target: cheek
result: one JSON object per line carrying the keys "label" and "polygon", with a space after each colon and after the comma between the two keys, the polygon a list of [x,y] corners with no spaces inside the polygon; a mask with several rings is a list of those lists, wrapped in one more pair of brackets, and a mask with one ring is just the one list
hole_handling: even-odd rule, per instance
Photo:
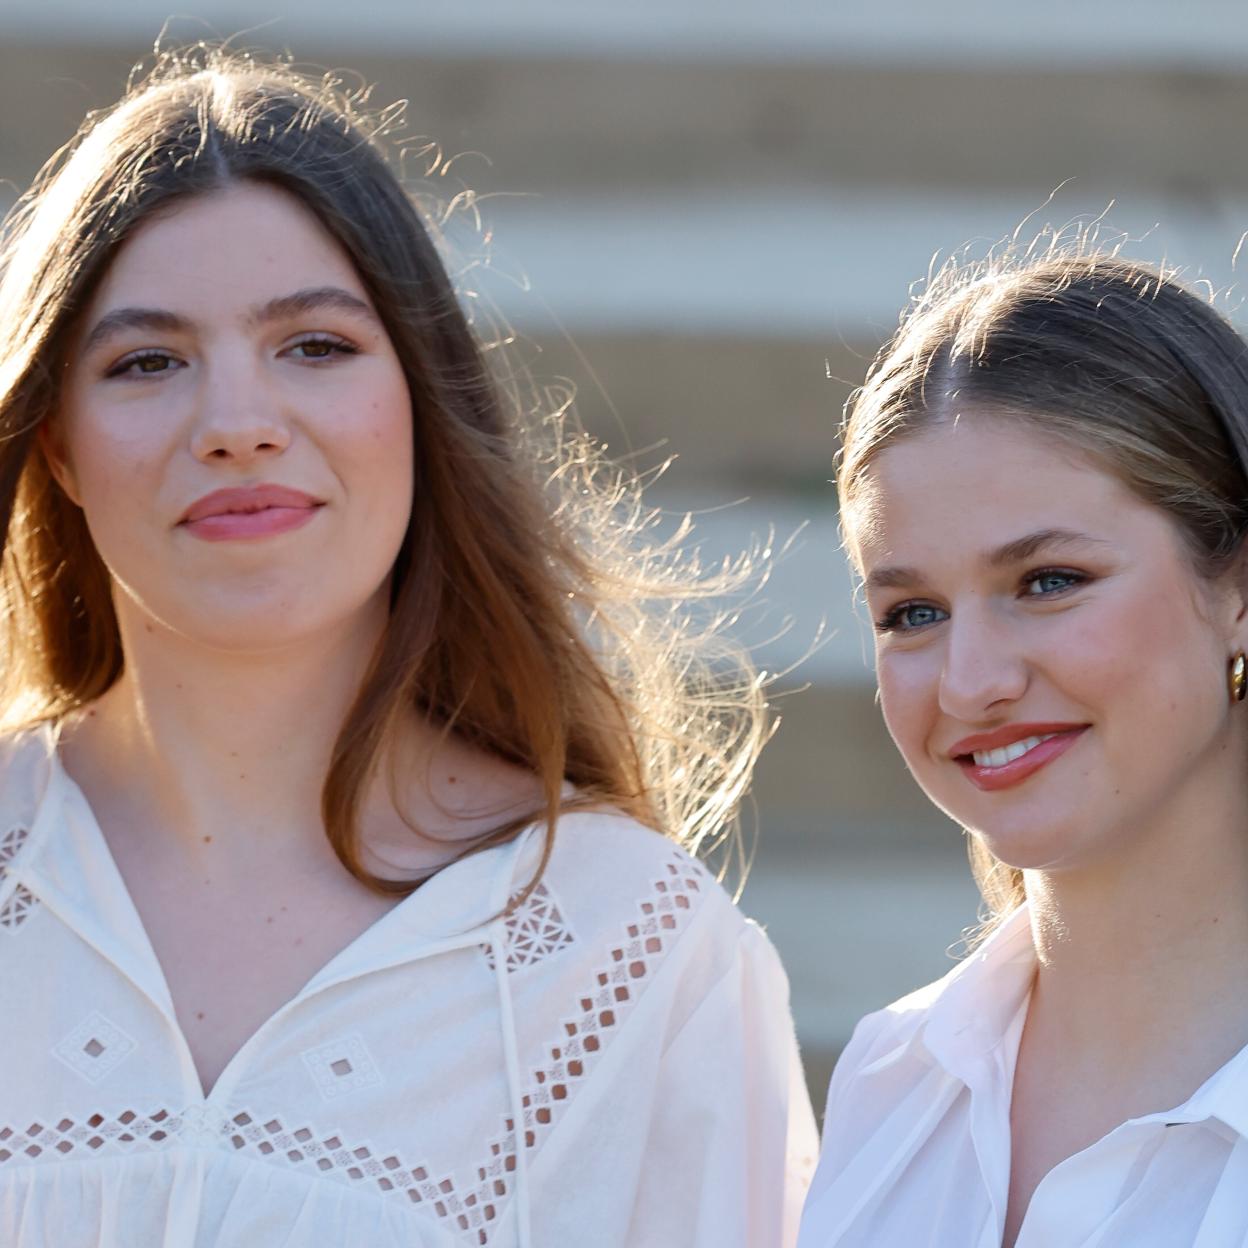
{"label": "cheek", "polygon": [[376,389],[340,427],[351,434],[338,446],[342,457],[350,465],[355,481],[347,484],[358,490],[361,481],[366,485],[373,513],[390,513],[398,506],[409,507],[412,485],[413,435],[411,409],[407,388],[400,375],[396,382]]}
{"label": "cheek", "polygon": [[917,651],[910,653],[898,652],[877,657],[877,676],[881,708],[888,731],[907,763],[914,767],[922,756],[924,744],[929,737],[937,715],[940,671],[939,661],[934,648],[931,653]]}
{"label": "cheek", "polygon": [[1112,635],[1099,640],[1096,650],[1097,663],[1085,663],[1083,682],[1106,707],[1120,712],[1110,721],[1117,741],[1129,747],[1131,755],[1143,759],[1153,758],[1158,767],[1200,753],[1228,703],[1219,640],[1179,590],[1172,594],[1158,597],[1137,611],[1120,613],[1112,623]]}
{"label": "cheek", "polygon": [[92,528],[107,527],[122,515],[133,510],[150,492],[146,483],[154,474],[158,474],[163,461],[162,451],[150,434],[141,430],[115,429],[84,423],[74,430],[67,447],[72,481],[87,519]]}
{"label": "cheek", "polygon": [[392,369],[378,369],[365,383],[347,387],[330,397],[309,420],[309,428],[330,464],[336,463],[347,473],[380,473],[374,485],[384,490],[397,471],[404,469],[411,461],[412,423],[410,398],[401,370],[396,366]]}

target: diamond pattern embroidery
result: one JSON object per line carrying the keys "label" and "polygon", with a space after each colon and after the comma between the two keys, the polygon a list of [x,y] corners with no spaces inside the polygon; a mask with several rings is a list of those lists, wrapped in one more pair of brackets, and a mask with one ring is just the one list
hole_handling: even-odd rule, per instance
{"label": "diamond pattern embroidery", "polygon": [[[38,906],[38,901],[25,886],[19,883],[13,892],[0,907],[0,931],[12,933],[18,929]],[[14,827],[0,835],[0,889],[8,872],[6,867],[16,858],[29,834],[28,829],[21,827]]]}
{"label": "diamond pattern embroidery", "polygon": [[[65,1118],[52,1125],[0,1126],[0,1163],[155,1149],[182,1142],[225,1145],[273,1164],[312,1167],[328,1179],[371,1187],[383,1196],[399,1198],[433,1215],[479,1248],[487,1246],[511,1191],[520,1145],[513,1117],[504,1115],[500,1132],[464,1185],[423,1165],[411,1165],[396,1154],[307,1125],[289,1126],[279,1118],[203,1105],[179,1111],[162,1109],[142,1115],[130,1109],[111,1118],[97,1113],[82,1121]],[[697,904],[707,876],[703,867],[674,850],[635,920],[631,921],[549,1046],[542,1064],[531,1072],[523,1099],[523,1148],[536,1149],[619,1028]],[[55,1048],[56,1056],[94,1083],[132,1052],[135,1042],[95,1012]],[[352,1035],[305,1052],[302,1057],[319,1085],[330,1079],[336,1096],[344,1081],[382,1081],[361,1037]],[[566,932],[547,892],[547,922]]]}
{"label": "diamond pattern embroidery", "polygon": [[24,885],[18,884],[12,894],[0,909],[0,931],[15,932],[38,906],[38,901]]}
{"label": "diamond pattern embroidery", "polygon": [[383,1081],[361,1035],[353,1034],[303,1052],[302,1058],[323,1098],[329,1100],[341,1095],[380,1085]]}
{"label": "diamond pattern embroidery", "polygon": [[[610,950],[605,968],[597,974],[589,991],[578,1001],[579,1011],[565,1020],[560,1038],[548,1049],[549,1061],[531,1073],[528,1092],[522,1097],[525,1150],[534,1149],[575,1092],[652,977],[654,969],[693,910],[707,877],[704,867],[675,850],[669,856],[663,876],[654,883],[651,896],[640,903],[638,920],[626,925],[624,942]],[[505,1117],[501,1134],[491,1143],[487,1161],[477,1169],[477,1186],[463,1201],[467,1208],[481,1207],[486,1201],[500,1202],[508,1193],[510,1175],[516,1170],[518,1146],[514,1118]],[[481,1226],[476,1243],[488,1245],[488,1228]]]}
{"label": "diamond pattern embroidery", "polygon": [[293,1165],[310,1164],[327,1177],[375,1186],[381,1192],[405,1196],[412,1205],[427,1207],[440,1219],[453,1219],[462,1231],[469,1229],[470,1219],[450,1177],[433,1178],[425,1166],[410,1167],[396,1155],[379,1153],[364,1144],[349,1145],[338,1135],[321,1135],[308,1125],[290,1129],[278,1118],[262,1122],[247,1112],[239,1112],[231,1118],[224,1128],[230,1143],[237,1151],[251,1151],[264,1158]]}
{"label": "diamond pattern embroidery", "polygon": [[[574,943],[574,939],[552,895],[543,882],[539,883],[520,906],[506,918],[506,965],[509,972],[535,964],[563,948]],[[488,946],[482,946],[489,968],[494,969],[493,950]]]}
{"label": "diamond pattern embroidery", "polygon": [[128,1035],[97,1012],[93,1012],[53,1049],[54,1055],[90,1083],[97,1084],[116,1068],[136,1048],[135,1043]]}
{"label": "diamond pattern embroidery", "polygon": [[14,1159],[20,1162],[36,1160],[45,1154],[64,1158],[72,1154],[85,1155],[122,1148],[155,1148],[184,1137],[185,1118],[160,1110],[146,1117],[128,1110],[111,1119],[97,1113],[80,1122],[64,1117],[53,1126],[35,1122],[20,1130],[8,1126],[0,1127],[0,1165]]}
{"label": "diamond pattern embroidery", "polygon": [[0,869],[4,868],[9,863],[14,860],[29,835],[28,830],[22,827],[15,827],[4,833],[0,838]]}

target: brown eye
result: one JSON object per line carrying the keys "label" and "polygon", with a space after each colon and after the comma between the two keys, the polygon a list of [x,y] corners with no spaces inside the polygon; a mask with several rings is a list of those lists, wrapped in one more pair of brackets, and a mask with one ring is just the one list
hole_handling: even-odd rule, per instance
{"label": "brown eye", "polygon": [[297,341],[284,352],[300,359],[320,361],[330,359],[336,356],[357,354],[357,349],[345,340],[332,337],[314,337]]}
{"label": "brown eye", "polygon": [[178,359],[166,352],[157,350],[150,350],[122,358],[105,373],[106,377],[113,378],[160,375],[182,366]]}
{"label": "brown eye", "polygon": [[333,353],[334,349],[332,344],[320,341],[312,341],[299,344],[299,348],[307,358],[324,358]]}

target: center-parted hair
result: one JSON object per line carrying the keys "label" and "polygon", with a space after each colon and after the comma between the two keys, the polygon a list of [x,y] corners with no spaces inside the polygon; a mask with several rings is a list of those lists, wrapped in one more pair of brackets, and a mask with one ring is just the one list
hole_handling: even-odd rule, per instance
{"label": "center-parted hair", "polygon": [[767,732],[762,691],[746,659],[689,617],[688,602],[724,588],[655,538],[633,480],[609,468],[559,412],[536,411],[467,321],[434,240],[439,225],[431,204],[393,172],[387,127],[331,82],[313,83],[284,66],[203,47],[165,56],[113,109],[89,117],[75,142],[51,162],[5,223],[0,264],[0,567],[3,727],[58,719],[96,699],[117,680],[125,662],[106,571],[79,510],[52,480],[34,437],[39,424],[56,416],[61,378],[83,313],[118,249],[146,220],[191,198],[249,181],[282,188],[316,216],[359,271],[401,362],[411,396],[415,475],[410,523],[393,572],[389,623],[336,743],[321,802],[328,836],[345,867],[375,889],[406,892],[413,884],[376,877],[360,861],[356,818],[362,794],[404,718],[413,715],[536,774],[542,782],[542,808],[502,824],[478,846],[506,839],[537,817],[552,830],[570,781],[578,803],[612,805],[696,849],[729,829]]}
{"label": "center-parted hair", "polygon": [[[1205,296],[1160,269],[1130,261],[1081,237],[965,265],[949,264],[921,293],[845,408],[837,482],[843,508],[851,506],[857,486],[880,451],[915,432],[974,412],[978,418],[1020,421],[1092,459],[1146,502],[1166,512],[1182,537],[1199,573],[1210,578],[1225,570],[1248,534],[1248,344]],[[1022,873],[995,860],[974,836],[968,841],[977,882],[993,917],[1002,917],[1024,900]]]}

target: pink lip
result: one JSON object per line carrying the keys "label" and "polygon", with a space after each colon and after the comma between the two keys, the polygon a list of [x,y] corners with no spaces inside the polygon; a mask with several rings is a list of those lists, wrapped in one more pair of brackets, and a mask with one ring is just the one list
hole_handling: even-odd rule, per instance
{"label": "pink lip", "polygon": [[1079,723],[1063,722],[1037,722],[1012,723],[987,733],[971,735],[956,742],[948,751],[949,757],[955,758],[975,752],[1003,748],[1030,737],[1079,731],[1088,725]]}
{"label": "pink lip", "polygon": [[322,505],[321,501],[301,491],[275,485],[263,484],[254,487],[221,489],[201,498],[189,507],[179,524],[194,536],[211,541],[233,540],[263,537],[291,530],[307,523]]}
{"label": "pink lip", "polygon": [[[998,767],[986,767],[976,764],[970,754],[959,755],[955,760],[969,780],[978,788],[985,791],[997,791],[1019,784],[1062,755],[1081,738],[1088,726],[1083,725],[1073,729],[1057,730],[1059,734],[1042,742],[1017,759]],[[993,746],[975,745],[976,750],[997,748],[1039,733],[1033,730],[1021,735],[1014,735],[1011,740]],[[1054,732],[1053,727],[1043,731]]]}

